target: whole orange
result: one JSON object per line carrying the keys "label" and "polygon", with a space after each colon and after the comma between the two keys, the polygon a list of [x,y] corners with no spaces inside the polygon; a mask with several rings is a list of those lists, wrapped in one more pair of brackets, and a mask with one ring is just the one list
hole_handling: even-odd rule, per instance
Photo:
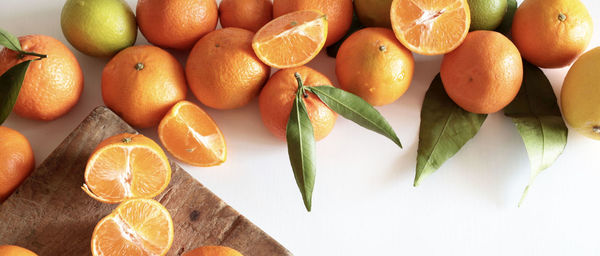
{"label": "whole orange", "polygon": [[219,14],[222,27],[236,27],[246,29],[255,32],[272,19],[272,2],[269,0],[222,0],[219,6]]}
{"label": "whole orange", "polygon": [[143,45],[126,48],[113,57],[104,68],[102,75],[102,96],[105,104],[123,118],[128,123],[139,128],[145,128],[156,126],[172,106],[186,97],[187,89],[184,71],[181,65],[171,54],[155,46]]}
{"label": "whole orange", "polygon": [[273,0],[273,17],[278,17],[291,12],[302,10],[316,9],[322,12],[326,15],[328,23],[328,34],[325,46],[328,46],[333,44],[340,40],[347,32],[352,22],[353,10],[353,4],[352,0]]}
{"label": "whole orange", "polygon": [[341,88],[359,96],[372,105],[379,106],[392,103],[405,93],[411,83],[414,70],[414,59],[412,53],[399,42],[391,29],[381,28],[365,28],[354,33],[344,41],[339,49],[336,60],[336,74]]}
{"label": "whole orange", "polygon": [[218,109],[232,109],[244,106],[257,96],[270,74],[270,67],[260,61],[252,49],[252,39],[255,34],[245,29],[235,28],[225,28],[210,33],[197,42],[188,58],[186,68],[186,75],[191,89],[198,100],[207,106]]}
{"label": "whole orange", "polygon": [[534,65],[544,68],[557,68],[566,66],[572,63],[587,47],[591,39],[593,30],[593,23],[590,15],[584,4],[577,0],[525,0],[518,8],[515,14],[512,26],[512,39],[524,58]]}
{"label": "whole orange", "polygon": [[142,33],[150,43],[166,48],[171,48],[181,50],[188,50],[202,37],[215,29],[218,19],[218,10],[217,3],[213,0],[138,0],[136,11],[136,17],[138,25]]}
{"label": "whole orange", "polygon": [[38,256],[35,253],[27,249],[18,246],[12,245],[0,245],[0,256]]}
{"label": "whole orange", "polygon": [[[298,83],[295,77],[295,73],[299,73],[304,86],[309,86],[332,85],[331,81],[324,75],[314,69],[304,66],[280,70],[271,77],[261,92],[259,98],[259,106],[263,123],[269,131],[279,139],[285,140],[287,124],[296,94],[298,87]],[[333,128],[338,115],[333,111],[314,94],[307,92],[307,97],[303,98],[309,117],[313,126],[314,135],[316,140],[320,140],[326,137],[330,133]]]}
{"label": "whole orange", "polygon": [[0,126],[0,203],[7,199],[21,183],[28,177],[35,167],[34,155],[29,142],[22,134],[12,129],[6,127]]}
{"label": "whole orange", "polygon": [[241,253],[234,249],[228,247],[222,246],[203,246],[195,249],[191,251],[189,251],[183,254],[183,256],[243,256]]}
{"label": "whole orange", "polygon": [[[20,92],[13,110],[17,114],[23,117],[37,120],[50,121],[64,115],[76,105],[83,91],[84,83],[83,73],[77,60],[71,51],[61,42],[51,37],[43,35],[28,35],[19,38],[23,51],[48,55],[44,59],[31,62],[22,85]],[[17,52],[4,48],[0,53],[0,75],[12,67],[26,60],[36,59],[38,57],[28,56],[20,56]]]}
{"label": "whole orange", "polygon": [[510,40],[498,32],[482,30],[469,33],[461,46],[444,56],[441,67],[441,76],[446,92],[457,105],[470,112],[484,114],[497,112],[509,104],[515,97],[519,91],[523,77],[523,63],[518,50]]}

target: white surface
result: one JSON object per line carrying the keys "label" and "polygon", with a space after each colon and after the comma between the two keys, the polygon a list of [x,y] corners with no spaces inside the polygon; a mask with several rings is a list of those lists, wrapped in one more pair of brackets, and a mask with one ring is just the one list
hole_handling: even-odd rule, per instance
{"label": "white surface", "polygon": [[[395,103],[379,108],[395,129],[405,147],[402,151],[389,141],[340,118],[330,136],[318,144],[318,170],[311,214],[305,210],[288,161],[286,145],[269,134],[262,124],[256,100],[242,109],[227,111],[208,110],[226,136],[229,152],[227,163],[211,168],[195,168],[184,166],[186,170],[231,205],[299,256],[332,255],[600,255],[600,206],[597,199],[600,194],[600,143],[570,132],[567,148],[556,164],[539,176],[522,208],[515,207],[529,178],[529,165],[526,152],[520,137],[509,119],[498,113],[490,116],[477,136],[460,152],[417,188],[412,187],[416,157],[421,102],[430,82],[439,70],[441,58],[417,56],[415,77],[409,91]],[[102,104],[100,85],[101,71],[107,60],[89,57],[73,50],[81,65],[85,76],[85,90],[79,104],[66,116],[49,123],[27,120],[12,114],[5,125],[24,133],[32,141],[38,165],[61,142],[94,107]],[[63,1],[39,1],[1,0],[0,5],[0,27],[18,35],[43,34],[55,37],[69,46],[60,29],[60,14]],[[315,67],[335,81],[334,69],[335,61],[322,54],[308,66]],[[558,93],[567,69],[544,70]],[[600,30],[600,0],[583,0],[594,17],[596,30]],[[595,32],[590,48],[600,45],[599,33]],[[156,138],[155,130],[145,130],[144,134]],[[147,44],[140,32],[137,44]],[[180,60],[185,60],[186,53],[176,53]],[[136,0],[127,0],[134,9]]]}

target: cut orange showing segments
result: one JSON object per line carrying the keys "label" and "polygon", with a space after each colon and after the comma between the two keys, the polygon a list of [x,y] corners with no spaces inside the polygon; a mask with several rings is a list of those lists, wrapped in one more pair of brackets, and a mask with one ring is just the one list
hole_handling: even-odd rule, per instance
{"label": "cut orange showing segments", "polygon": [[297,67],[305,64],[317,56],[325,44],[327,37],[328,25],[326,17],[322,12],[315,10],[302,10],[300,11],[292,12],[274,19],[261,28],[254,36],[252,46],[259,59],[269,66],[282,69],[285,68]]}
{"label": "cut orange showing segments", "polygon": [[124,133],[109,138],[100,143],[88,161],[84,175],[85,183],[82,188],[91,197],[104,203],[119,203],[128,199],[139,198],[153,198],[165,190],[171,179],[171,168],[166,155],[159,145],[152,140],[142,135]]}
{"label": "cut orange showing segments", "polygon": [[223,135],[217,125],[209,115],[199,107],[192,103],[187,101],[181,101],[172,107],[159,124],[158,132],[159,138],[166,149],[176,158],[185,163],[195,166],[207,167],[221,164],[226,161],[227,151],[226,144]]}
{"label": "cut orange showing segments", "polygon": [[394,0],[392,4],[390,15],[393,30],[397,38],[402,44],[415,53],[426,55],[438,55],[447,53],[457,48],[464,40],[469,30],[470,24],[470,11],[467,0],[442,0],[438,1],[424,0]]}
{"label": "cut orange showing segments", "polygon": [[174,229],[172,219],[167,209],[158,202],[151,199],[133,199],[124,202],[120,205],[110,214],[102,219],[96,226],[92,234],[91,247],[93,256],[120,256],[125,255],[148,256],[166,255],[173,242],[174,236]]}

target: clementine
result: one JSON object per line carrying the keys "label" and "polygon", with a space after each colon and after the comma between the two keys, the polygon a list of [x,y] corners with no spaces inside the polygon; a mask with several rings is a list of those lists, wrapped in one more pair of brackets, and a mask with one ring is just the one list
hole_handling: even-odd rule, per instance
{"label": "clementine", "polygon": [[35,164],[34,155],[30,144],[26,137],[14,130],[0,125],[0,203],[7,199],[30,174],[34,170]]}
{"label": "clementine", "polygon": [[258,30],[272,19],[272,2],[269,0],[222,0],[219,6],[220,21],[223,28],[230,27],[236,27],[246,29],[255,32]]}
{"label": "clementine", "polygon": [[222,246],[202,246],[186,253],[182,255],[185,256],[243,256],[241,253],[234,249],[228,247]]}
{"label": "clementine", "polygon": [[25,248],[19,246],[11,245],[0,245],[0,256],[37,256],[37,254]]}

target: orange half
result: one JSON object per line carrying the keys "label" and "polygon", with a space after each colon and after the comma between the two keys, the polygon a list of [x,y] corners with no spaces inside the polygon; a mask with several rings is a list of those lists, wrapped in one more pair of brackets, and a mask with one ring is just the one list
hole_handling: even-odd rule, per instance
{"label": "orange half", "polygon": [[131,255],[146,256],[166,255],[173,242],[174,236],[174,229],[172,219],[167,209],[158,202],[151,199],[133,199],[124,202],[120,205],[110,214],[102,219],[96,226],[92,234],[91,249],[94,256],[113,256]]}
{"label": "orange half", "polygon": [[227,154],[227,150],[225,140],[219,128],[210,116],[199,107],[192,103],[187,101],[181,101],[172,107],[159,124],[158,132],[159,138],[165,148],[176,158],[187,164],[205,167],[218,165],[225,162]]}
{"label": "orange half", "polygon": [[282,69],[296,67],[303,65],[314,59],[324,46],[327,38],[328,23],[326,17],[322,12],[315,10],[301,10],[278,17],[265,25],[256,33],[253,39],[252,46],[256,55],[266,64],[272,67]]}
{"label": "orange half", "polygon": [[436,1],[426,0],[394,0],[392,4],[390,15],[393,31],[400,42],[407,48],[416,53],[426,55],[438,55],[447,53],[457,48],[464,40],[469,30],[471,20],[470,17],[470,11],[467,0],[440,0]]}

